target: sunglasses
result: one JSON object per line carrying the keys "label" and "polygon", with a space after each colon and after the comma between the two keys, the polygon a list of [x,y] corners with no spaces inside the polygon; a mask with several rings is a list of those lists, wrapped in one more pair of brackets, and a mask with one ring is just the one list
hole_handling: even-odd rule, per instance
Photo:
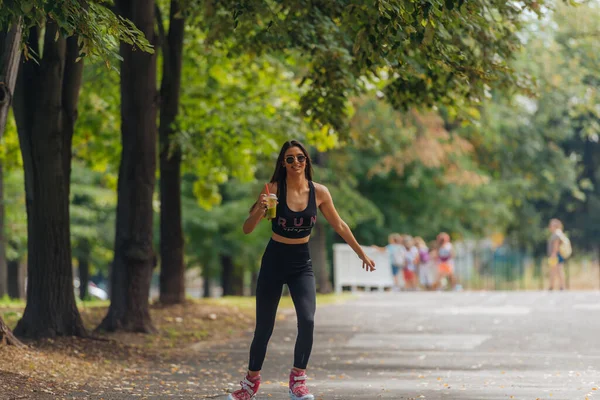
{"label": "sunglasses", "polygon": [[299,163],[304,163],[306,160],[306,156],[302,155],[297,155],[299,156],[288,156],[284,159],[287,163],[288,164],[293,164],[296,159]]}

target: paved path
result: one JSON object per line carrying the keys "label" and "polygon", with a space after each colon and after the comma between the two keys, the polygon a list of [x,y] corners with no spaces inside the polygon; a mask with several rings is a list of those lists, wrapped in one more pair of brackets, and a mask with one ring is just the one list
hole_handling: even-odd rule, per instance
{"label": "paved path", "polygon": [[[364,294],[345,304],[322,307],[317,311],[315,344],[309,370],[316,399],[431,399],[490,400],[494,399],[600,400],[600,294],[596,292],[489,292],[428,293],[405,293]],[[197,348],[199,363],[188,365],[189,371],[180,378],[202,377],[194,395],[203,398],[222,398],[223,389],[241,378],[251,336],[250,332],[245,339],[210,348]],[[295,317],[277,323],[263,372],[263,384],[259,399],[287,399],[287,373],[291,362],[295,332]]]}

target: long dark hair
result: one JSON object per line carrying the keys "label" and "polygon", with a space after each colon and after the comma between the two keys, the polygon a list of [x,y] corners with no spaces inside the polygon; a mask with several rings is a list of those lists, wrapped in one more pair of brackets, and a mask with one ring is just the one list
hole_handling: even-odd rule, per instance
{"label": "long dark hair", "polygon": [[305,176],[307,180],[312,181],[313,172],[312,167],[312,162],[309,154],[303,144],[296,140],[291,140],[285,142],[282,147],[276,162],[275,170],[270,181],[272,183],[278,183],[278,198],[279,196],[279,191],[286,179],[286,171],[283,166],[285,154],[288,149],[294,147],[298,147],[303,153],[306,158],[305,165]]}

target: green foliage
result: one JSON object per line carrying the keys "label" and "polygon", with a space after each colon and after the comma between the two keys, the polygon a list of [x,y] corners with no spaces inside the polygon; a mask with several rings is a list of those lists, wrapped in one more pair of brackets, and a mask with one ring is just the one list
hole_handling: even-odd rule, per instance
{"label": "green foliage", "polygon": [[[175,128],[177,135],[171,146],[183,149],[183,219],[187,266],[201,266],[215,272],[220,268],[220,254],[233,254],[236,267],[256,270],[271,228],[265,220],[252,235],[244,235],[241,226],[256,195],[268,179],[281,143],[294,137],[327,154],[328,162],[315,168],[315,180],[328,185],[341,216],[352,226],[362,244],[383,243],[388,232],[397,231],[431,238],[443,229],[458,237],[509,231],[532,244],[543,237],[542,227],[549,216],[561,215],[580,237],[598,237],[600,206],[597,140],[599,133],[597,6],[560,7],[537,22],[536,14],[552,4],[527,0],[522,3],[394,0],[348,2],[337,0],[318,3],[305,1],[226,0],[182,3],[188,23],[185,39],[181,109]],[[46,15],[60,26],[63,35],[80,34],[84,53],[99,59],[86,64],[73,147],[74,158],[71,213],[74,256],[91,251],[93,267],[102,268],[112,256],[116,178],[121,150],[119,82],[117,74],[102,63],[117,57],[119,38],[134,43],[147,52],[151,50],[140,34],[101,4],[70,1],[53,2],[37,0],[10,2],[0,0],[0,27],[23,15],[25,26],[44,26]],[[5,176],[8,233],[15,256],[25,251],[26,225],[21,164],[16,133],[10,120],[2,145]],[[530,99],[503,89],[534,89],[539,97]],[[525,23],[533,33],[522,32]],[[168,1],[158,2],[164,10]]]}
{"label": "green foliage", "polygon": [[118,74],[105,68],[101,62],[87,63],[84,71],[84,75],[78,107],[79,114],[73,139],[73,158],[78,162],[84,163],[85,167],[93,171],[105,174],[105,181],[108,186],[116,190],[118,169],[121,155],[120,110],[120,101],[119,78]]}
{"label": "green foliage", "polygon": [[[30,28],[43,26],[47,23],[55,23],[59,29],[59,33],[67,37],[77,35],[79,39],[81,57],[88,56],[104,60],[110,66],[112,60],[121,59],[118,53],[118,45],[119,41],[134,45],[142,51],[153,52],[153,49],[144,36],[130,21],[115,15],[104,1],[68,0],[0,0],[0,29],[5,29],[18,19],[24,27],[24,36],[27,37]],[[25,54],[29,57],[29,49],[25,47]],[[34,58],[39,56],[33,53]]]}
{"label": "green foliage", "polygon": [[70,207],[73,256],[88,259],[92,273],[99,271],[107,272],[108,266],[113,257],[113,246],[114,242],[117,177],[121,151],[120,132],[120,106],[119,77],[117,73],[106,68],[100,60],[86,65],[79,103],[79,114],[73,138],[73,152],[71,186],[71,203]]}
{"label": "green foliage", "polygon": [[7,123],[5,132],[0,141],[0,157],[3,169],[3,174],[5,218],[6,251],[7,259],[10,260],[20,259],[26,254],[27,248],[27,220],[24,187],[24,177],[22,169],[22,161],[15,121],[11,111]]}
{"label": "green foliage", "polygon": [[[432,238],[443,229],[456,236],[484,235],[504,226],[510,212],[508,205],[498,201],[502,188],[502,182],[494,182],[477,162],[472,144],[456,129],[448,131],[445,127],[452,127],[451,123],[432,113],[419,113],[415,109],[406,114],[395,110],[373,94],[354,100],[356,111],[351,122],[349,146],[330,152],[329,167],[336,172],[338,182],[357,182],[357,195],[367,200],[382,218],[360,221],[356,233],[360,241],[366,243],[382,243],[390,232],[400,232]],[[369,208],[354,200],[354,210],[364,210]]]}
{"label": "green foliage", "polygon": [[301,78],[307,87],[300,102],[305,113],[319,123],[333,127],[336,131],[344,132],[347,126],[348,100],[359,91],[382,79],[387,81],[384,91],[386,99],[397,108],[407,110],[413,107],[429,107],[442,104],[452,108],[455,114],[469,109],[466,105],[479,103],[489,86],[508,88],[527,85],[509,68],[509,62],[521,44],[518,32],[526,22],[525,15],[538,14],[549,2],[527,0],[516,4],[499,1],[458,2],[437,0],[425,1],[409,0],[356,1],[351,3],[339,0],[318,3],[302,0],[279,2],[263,0],[207,2],[206,12],[209,25],[209,40],[219,41],[234,35],[240,50],[296,52],[310,61]]}
{"label": "green foliage", "polygon": [[73,167],[71,181],[71,199],[70,210],[73,253],[74,258],[83,257],[88,258],[93,273],[97,268],[106,271],[113,256],[114,226],[115,220],[116,196],[115,190],[109,187],[103,174],[89,170],[81,162],[75,162]]}
{"label": "green foliage", "polygon": [[183,225],[186,241],[186,256],[188,266],[201,266],[211,271],[214,275],[220,268],[220,254],[233,254],[235,264],[245,269],[252,270],[258,270],[260,255],[263,250],[270,231],[270,224],[265,220],[258,226],[252,235],[245,235],[242,230],[242,224],[247,217],[252,200],[260,192],[262,184],[242,183],[238,181],[227,182],[221,188],[226,201],[214,207],[209,211],[198,207],[196,199],[193,193],[193,182],[196,177],[188,175],[184,180],[182,192],[183,216]]}
{"label": "green foliage", "polygon": [[[363,196],[358,190],[359,181],[354,177],[350,176],[345,176],[340,180],[340,171],[331,167],[327,168],[315,167],[315,180],[326,185],[330,192],[334,201],[335,206],[342,219],[352,228],[365,223],[374,224],[380,227],[383,223],[383,215],[376,205],[367,196]],[[323,219],[322,223],[327,224]]]}
{"label": "green foliage", "polygon": [[266,159],[271,160],[284,141],[294,138],[317,144],[324,149],[334,146],[336,141],[326,131],[314,130],[300,114],[298,105],[301,93],[294,80],[289,59],[279,59],[268,56],[256,57],[244,54],[234,57],[222,46],[211,46],[206,42],[202,31],[190,28],[186,33],[184,68],[180,112],[177,124],[177,139],[171,146],[181,146],[184,152],[184,168],[198,177],[193,188],[201,206],[208,208],[221,202],[219,187],[231,178],[245,183],[255,179],[257,170],[256,165]]}
{"label": "green foliage", "polygon": [[[577,7],[559,7],[553,15],[552,21],[540,29],[547,34],[545,42],[540,39],[531,42],[531,53],[539,60],[540,92],[534,122],[537,129],[547,131],[560,147],[558,150],[575,165],[576,187],[571,190],[558,192],[559,200],[539,205],[545,222],[552,217],[558,217],[562,219],[576,247],[587,249],[597,248],[598,244],[597,239],[600,235],[600,129],[600,86],[600,45],[598,38],[600,31],[597,21],[600,16],[600,7],[595,2],[587,2]],[[556,174],[555,179],[560,185],[563,175]]]}
{"label": "green foliage", "polygon": [[19,170],[4,170],[4,190],[5,222],[6,248],[6,255],[8,260],[14,260],[21,259],[27,253],[27,220],[24,187],[24,181],[23,172]]}

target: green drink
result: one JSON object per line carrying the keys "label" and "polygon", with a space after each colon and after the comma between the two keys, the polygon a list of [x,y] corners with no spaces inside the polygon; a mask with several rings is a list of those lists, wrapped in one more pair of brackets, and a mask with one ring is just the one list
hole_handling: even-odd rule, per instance
{"label": "green drink", "polygon": [[267,197],[267,205],[266,218],[269,219],[273,219],[276,217],[277,197],[275,194],[269,194]]}

